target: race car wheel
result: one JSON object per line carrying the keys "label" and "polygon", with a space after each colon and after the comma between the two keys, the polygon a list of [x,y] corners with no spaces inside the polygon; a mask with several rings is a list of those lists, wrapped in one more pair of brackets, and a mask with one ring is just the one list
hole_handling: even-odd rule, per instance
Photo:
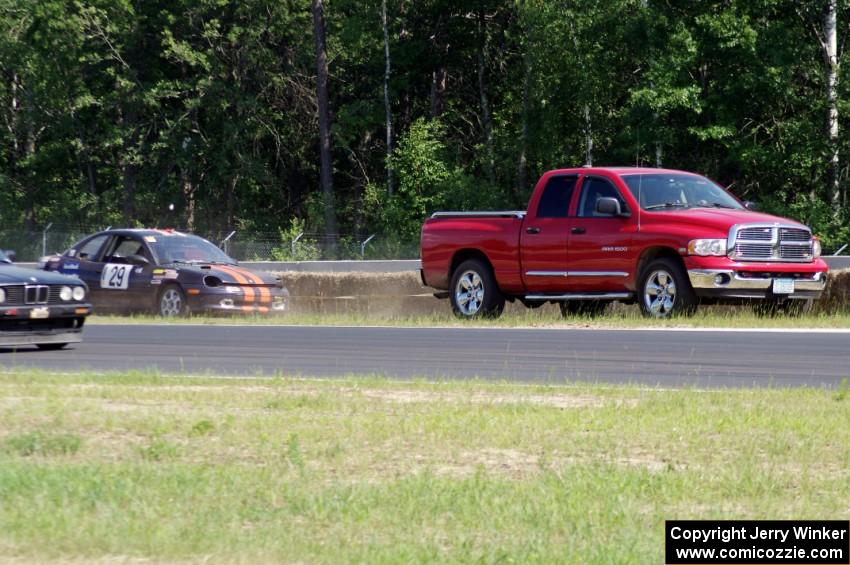
{"label": "race car wheel", "polygon": [[158,315],[165,317],[172,317],[185,315],[187,311],[187,306],[185,293],[176,285],[172,284],[163,287],[159,294],[158,301]]}
{"label": "race car wheel", "polygon": [[36,344],[36,347],[41,350],[58,350],[62,349],[68,345],[67,343],[45,343],[41,344]]}
{"label": "race car wheel", "polygon": [[643,271],[639,279],[640,310],[645,317],[666,318],[677,315],[691,315],[695,313],[697,305],[697,298],[682,266],[673,260],[666,258],[662,258],[650,263]]}
{"label": "race car wheel", "polygon": [[460,318],[468,319],[482,317],[498,317],[504,311],[505,299],[498,286],[492,271],[483,261],[472,259],[459,264],[452,277],[450,298],[453,312]]}

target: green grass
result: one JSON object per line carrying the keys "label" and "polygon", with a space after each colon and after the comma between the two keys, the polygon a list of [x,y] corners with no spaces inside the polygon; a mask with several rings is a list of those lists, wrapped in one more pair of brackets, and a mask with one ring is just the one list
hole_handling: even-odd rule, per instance
{"label": "green grass", "polygon": [[850,405],[846,385],[836,390],[799,389],[702,391],[574,385],[527,386],[496,383],[403,383],[374,378],[343,378],[336,380],[171,377],[154,373],[54,374],[13,369],[0,373],[0,555],[25,561],[149,559],[224,562],[398,563],[402,562],[661,563],[665,518],[846,519],[850,511]]}
{"label": "green grass", "polygon": [[295,313],[272,316],[237,316],[229,317],[193,316],[185,318],[165,318],[149,315],[117,316],[91,315],[88,323],[96,324],[103,323],[139,324],[150,323],[221,325],[225,324],[314,325],[375,325],[405,327],[439,326],[444,327],[536,327],[567,328],[574,327],[627,328],[753,328],[766,329],[773,328],[850,329],[850,312],[796,316],[781,315],[771,316],[758,316],[750,308],[738,307],[704,307],[691,317],[678,317],[671,320],[652,320],[642,317],[635,307],[620,306],[603,316],[593,318],[576,316],[564,319],[555,307],[544,307],[536,310],[516,309],[497,319],[459,320],[450,313],[446,302],[446,312],[441,314],[391,315],[360,313],[338,314],[307,314]]}

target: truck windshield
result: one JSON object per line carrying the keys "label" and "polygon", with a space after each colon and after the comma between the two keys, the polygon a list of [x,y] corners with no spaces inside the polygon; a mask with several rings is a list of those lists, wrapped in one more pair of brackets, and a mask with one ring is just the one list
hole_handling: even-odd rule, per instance
{"label": "truck windshield", "polygon": [[701,207],[735,209],[745,209],[742,205],[721,187],[713,182],[703,177],[696,175],[668,173],[669,174],[654,173],[650,174],[641,174],[623,175],[622,178],[635,198],[644,210],[659,210]]}

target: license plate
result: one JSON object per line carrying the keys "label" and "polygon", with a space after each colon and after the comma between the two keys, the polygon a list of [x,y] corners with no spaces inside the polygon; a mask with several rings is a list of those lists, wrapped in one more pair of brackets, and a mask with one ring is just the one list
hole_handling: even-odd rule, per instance
{"label": "license plate", "polygon": [[794,293],[794,279],[773,279],[773,287],[772,289],[774,294],[790,294]]}
{"label": "license plate", "polygon": [[35,319],[44,319],[49,317],[49,311],[47,307],[40,307],[38,308],[33,308],[30,312],[30,318]]}

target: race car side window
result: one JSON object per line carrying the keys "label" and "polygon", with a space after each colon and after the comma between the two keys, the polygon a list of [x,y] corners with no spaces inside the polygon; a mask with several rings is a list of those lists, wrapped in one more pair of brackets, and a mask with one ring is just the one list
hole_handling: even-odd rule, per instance
{"label": "race car side window", "polygon": [[144,245],[138,240],[129,236],[116,236],[107,249],[109,250],[104,259],[106,262],[125,262],[127,257],[131,255],[146,255]]}
{"label": "race car side window", "polygon": [[107,235],[100,235],[92,238],[80,247],[78,253],[79,258],[91,261],[96,260],[98,252],[108,237]]}

